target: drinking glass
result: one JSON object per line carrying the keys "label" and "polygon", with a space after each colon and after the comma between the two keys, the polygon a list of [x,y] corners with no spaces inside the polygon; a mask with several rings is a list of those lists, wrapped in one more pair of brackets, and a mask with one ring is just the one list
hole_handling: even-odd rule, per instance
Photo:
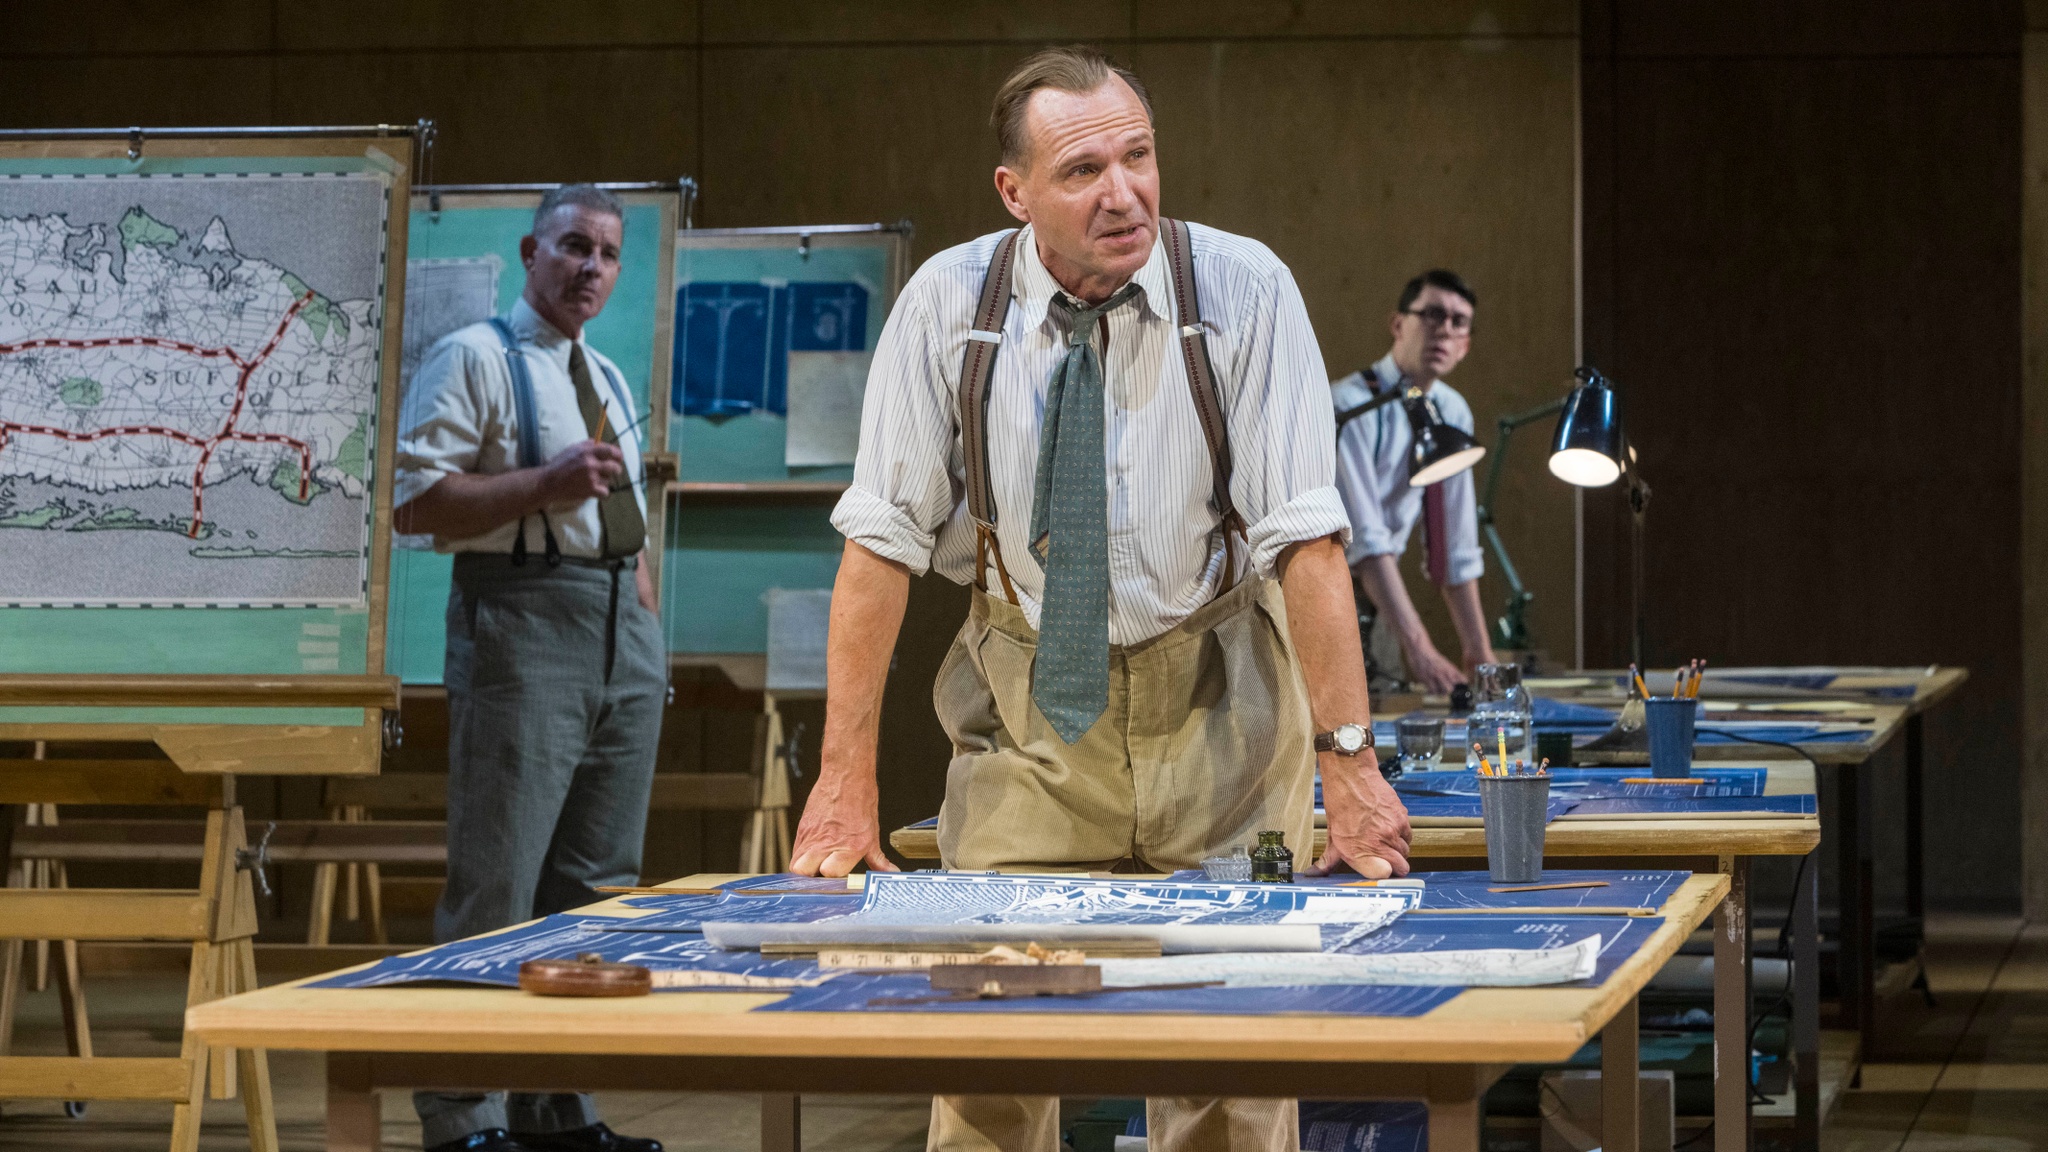
{"label": "drinking glass", "polygon": [[1437,770],[1440,765],[1444,739],[1445,720],[1441,717],[1412,715],[1400,718],[1396,723],[1398,756],[1393,776],[1414,772],[1428,772]]}

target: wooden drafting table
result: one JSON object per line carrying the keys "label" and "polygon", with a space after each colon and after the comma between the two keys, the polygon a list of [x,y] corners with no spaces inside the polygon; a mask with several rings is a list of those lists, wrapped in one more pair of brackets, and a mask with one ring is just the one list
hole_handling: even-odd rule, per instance
{"label": "wooden drafting table", "polygon": [[[1431,1152],[1476,1152],[1480,1147],[1480,1101],[1486,1089],[1514,1063],[1564,1060],[1602,1031],[1609,1115],[1637,1116],[1637,994],[1691,932],[1712,915],[1730,889],[1725,875],[1688,879],[1661,907],[1666,923],[1602,985],[1592,988],[1473,989],[1414,1018],[1040,1014],[750,1013],[779,993],[664,993],[628,999],[551,999],[510,990],[433,988],[317,989],[294,982],[200,1005],[187,1012],[187,1026],[211,1044],[327,1052],[329,1152],[368,1152],[380,1146],[379,1090],[416,1088],[611,1089],[764,1093],[763,1149],[793,1152],[798,1143],[794,1093],[1156,1095],[1249,1095],[1418,1099],[1429,1103]],[[1717,1113],[1744,1103],[1747,1078],[1739,1073],[1717,1099]],[[1636,1152],[1635,1131],[1608,1133],[1608,1152]],[[1743,1134],[1738,1112],[1725,1112],[1730,1139]],[[677,884],[716,884],[734,876],[696,876]],[[1746,1051],[1738,1024],[1724,1050]]]}
{"label": "wooden drafting table", "polygon": [[[1715,1016],[1718,1024],[1716,1115],[1747,1117],[1747,1036],[1738,1034],[1749,1008],[1749,860],[1761,856],[1809,857],[1820,844],[1821,830],[1817,816],[1732,819],[1572,819],[1568,814],[1547,826],[1545,860],[1561,867],[1670,867],[1728,876],[1732,892],[1715,933]],[[1794,925],[1794,1148],[1818,1150],[1820,1113],[1818,989],[1817,862],[1810,860],[1802,881]],[[1413,863],[1419,871],[1482,868],[1486,845],[1480,826],[1416,826],[1413,831]],[[1812,793],[1814,770],[1802,761],[1766,762],[1766,795]],[[891,847],[912,861],[937,861],[937,831],[925,826],[900,829],[890,834]],[[1748,1148],[1747,1123],[1716,1121],[1714,1147],[1717,1152]],[[1720,1021],[1734,1021],[1737,1033],[1719,1034]],[[1326,844],[1319,826],[1314,851],[1318,856]]]}
{"label": "wooden drafting table", "polygon": [[[1873,739],[1858,744],[1804,745],[1818,763],[1836,766],[1840,775],[1830,788],[1838,805],[1832,830],[1839,877],[1841,1024],[1863,1034],[1867,1046],[1875,1023],[1876,983],[1872,783],[1868,763],[1897,730],[1902,731],[1905,762],[1905,870],[1907,915],[1917,927],[1924,915],[1924,842],[1925,714],[1953,696],[1969,678],[1968,668],[1931,665],[1894,668],[1708,668],[1701,699],[1735,703],[1744,719],[1779,714],[1803,702],[1833,708],[1843,704],[1868,705],[1861,712],[1833,711],[1830,715],[1846,718],[1865,714],[1873,719]],[[1531,680],[1532,688],[1541,696],[1581,703],[1614,705],[1621,699],[1624,670],[1599,670]],[[1803,673],[1816,673],[1829,682],[1819,688],[1792,683]],[[1651,688],[1672,682],[1669,669],[1646,673]]]}

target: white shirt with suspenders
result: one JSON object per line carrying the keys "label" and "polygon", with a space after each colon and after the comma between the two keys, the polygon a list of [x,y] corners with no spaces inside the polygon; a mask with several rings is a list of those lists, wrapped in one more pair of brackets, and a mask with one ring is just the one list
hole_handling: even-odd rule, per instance
{"label": "white shirt with suspenders", "polygon": [[[1133,280],[1142,289],[1138,300],[1109,314],[1104,355],[1111,643],[1132,644],[1166,632],[1247,573],[1271,576],[1280,551],[1297,542],[1350,531],[1334,482],[1334,428],[1325,368],[1298,289],[1284,264],[1262,243],[1199,225],[1186,225],[1193,273],[1177,304],[1168,240],[1173,222],[1161,220],[1161,240]],[[1035,628],[1044,576],[1027,541],[1047,383],[1067,344],[1048,306],[1060,288],[1038,257],[1030,226],[990,235],[936,254],[914,274],[891,312],[870,367],[854,481],[832,515],[833,525],[849,539],[920,574],[930,569],[1018,602]],[[989,536],[977,529],[961,435],[960,388],[971,342],[995,352],[985,397]],[[1013,235],[1010,300],[997,332],[976,322],[993,256]],[[1189,367],[1204,352],[1212,366],[1220,427],[1207,428]],[[1226,547],[1223,525],[1233,512],[1243,538]],[[1220,460],[1229,477],[1226,505],[1214,486]]]}
{"label": "white shirt with suspenders", "polygon": [[[438,341],[424,357],[404,396],[397,450],[394,506],[402,506],[450,473],[496,474],[544,463],[569,446],[590,438],[569,373],[570,339],[554,329],[521,298],[506,317],[465,327]],[[472,539],[436,540],[437,551],[515,554],[522,535],[535,562],[543,562],[551,539],[562,555],[592,559],[602,553],[598,500],[587,499],[503,525]],[[634,485],[644,518],[647,505],[641,466],[641,434],[646,428],[614,363],[583,341],[598,394],[607,414],[608,432],[624,457],[624,477]],[[509,356],[508,330],[518,349]]]}

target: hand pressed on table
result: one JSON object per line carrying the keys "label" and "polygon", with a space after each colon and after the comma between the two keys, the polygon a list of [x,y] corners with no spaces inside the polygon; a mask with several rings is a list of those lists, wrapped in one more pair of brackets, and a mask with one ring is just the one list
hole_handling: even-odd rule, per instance
{"label": "hand pressed on table", "polygon": [[1326,875],[1346,862],[1364,878],[1379,879],[1407,875],[1412,833],[1405,807],[1378,769],[1375,752],[1369,749],[1352,758],[1324,752],[1319,757],[1328,840],[1325,852],[1305,874]]}
{"label": "hand pressed on table", "polygon": [[828,763],[806,802],[793,845],[790,870],[796,874],[832,877],[845,876],[864,863],[872,871],[898,871],[882,851],[877,811],[878,791],[873,772],[843,771]]}

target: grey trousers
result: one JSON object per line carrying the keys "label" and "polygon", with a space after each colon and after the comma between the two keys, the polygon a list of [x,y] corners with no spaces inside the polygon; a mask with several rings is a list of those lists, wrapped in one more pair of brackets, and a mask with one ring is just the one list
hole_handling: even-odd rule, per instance
{"label": "grey trousers", "polygon": [[[435,916],[435,940],[445,943],[592,902],[595,886],[637,883],[666,686],[665,645],[656,617],[638,603],[632,568],[548,567],[537,554],[518,567],[505,557],[465,554],[456,559],[447,616],[446,684],[450,711],[448,881]],[[597,1123],[597,1112],[585,1094],[415,1093],[426,1148],[493,1127],[533,1133],[565,1131]]]}

